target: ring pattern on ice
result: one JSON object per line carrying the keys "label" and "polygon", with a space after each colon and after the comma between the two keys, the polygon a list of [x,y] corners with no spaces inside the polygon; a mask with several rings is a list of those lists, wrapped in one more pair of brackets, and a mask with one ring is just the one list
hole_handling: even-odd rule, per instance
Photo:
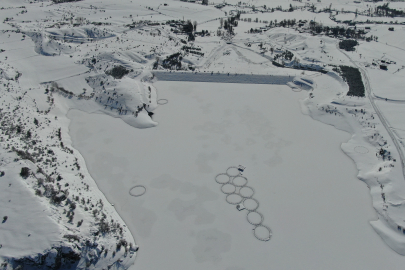
{"label": "ring pattern on ice", "polygon": [[292,91],[296,92],[300,92],[303,90],[300,88],[296,87],[291,89],[293,90]]}
{"label": "ring pattern on ice", "polygon": [[144,195],[146,192],[146,187],[142,185],[137,185],[133,187],[132,187],[129,192],[130,195],[136,197],[138,197]]}
{"label": "ring pattern on ice", "polygon": [[226,194],[232,194],[236,192],[236,188],[233,184],[229,183],[225,183],[225,184],[221,186],[221,191]]}
{"label": "ring pattern on ice", "polygon": [[246,186],[246,185],[248,181],[246,177],[241,176],[237,176],[232,179],[233,186],[234,185],[238,187],[242,187]]}
{"label": "ring pattern on ice", "polygon": [[230,180],[229,176],[225,173],[220,173],[222,174],[218,174],[215,179],[215,181],[219,184],[225,184],[229,182]]}
{"label": "ring pattern on ice", "polygon": [[249,199],[244,199],[243,204],[244,207],[249,211],[253,211],[257,210],[258,206],[259,208],[259,203],[256,199],[252,198],[247,198]]}
{"label": "ring pattern on ice", "polygon": [[247,186],[248,182],[248,179],[240,173],[242,172],[244,167],[241,170],[239,167],[231,166],[226,171],[226,173],[221,173],[215,176],[215,181],[221,185],[220,191],[226,195],[225,199],[229,204],[236,205],[236,209],[240,211],[247,210],[246,218],[249,223],[254,226],[253,233],[256,238],[261,241],[269,241],[271,237],[272,233],[270,228],[263,224],[264,216],[256,210],[259,208],[259,200],[252,198],[255,193],[254,188]]}
{"label": "ring pattern on ice", "polygon": [[[253,233],[256,238],[261,241],[269,241],[272,235],[271,229],[268,227],[264,225],[258,225],[253,229]],[[259,232],[258,229],[262,231],[263,232]],[[264,234],[264,236],[262,235],[260,234]]]}
{"label": "ring pattern on ice", "polygon": [[240,175],[240,173],[237,167],[233,166],[231,167],[229,167],[226,172],[226,174],[230,177],[235,177]]}
{"label": "ring pattern on ice", "polygon": [[166,99],[159,99],[157,102],[157,104],[162,105],[164,105],[168,103],[168,100]]}
{"label": "ring pattern on ice", "polygon": [[255,193],[253,188],[248,186],[244,186],[240,188],[239,193],[242,197],[246,199],[248,198],[252,198],[252,197],[254,194]]}
{"label": "ring pattern on ice", "polygon": [[362,154],[365,154],[369,152],[368,148],[367,148],[363,146],[357,146],[354,148],[355,152]]}
{"label": "ring pattern on ice", "polygon": [[243,200],[243,196],[242,198],[239,194],[231,193],[233,194],[228,194],[226,197],[226,201],[230,204],[236,205],[240,204]]}
{"label": "ring pattern on ice", "polygon": [[264,220],[264,218],[262,214],[258,212],[254,211],[249,211],[246,217],[248,222],[253,225],[256,226],[257,226],[261,225]]}

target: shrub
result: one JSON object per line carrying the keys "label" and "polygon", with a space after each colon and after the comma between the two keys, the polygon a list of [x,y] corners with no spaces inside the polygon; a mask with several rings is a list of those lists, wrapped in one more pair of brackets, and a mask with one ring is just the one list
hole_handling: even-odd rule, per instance
{"label": "shrub", "polygon": [[293,53],[287,50],[286,50],[284,54],[284,58],[291,61],[293,59],[294,55]]}
{"label": "shrub", "polygon": [[67,199],[65,194],[61,193],[63,194],[57,194],[56,192],[51,195],[50,201],[55,204],[59,204],[63,201]]}
{"label": "shrub", "polygon": [[174,69],[178,70],[181,69],[182,65],[181,63],[182,57],[180,53],[176,53],[169,56],[165,59],[162,62],[162,66],[167,69]]}
{"label": "shrub", "polygon": [[28,167],[25,167],[21,168],[20,176],[24,178],[27,178],[29,176],[30,170]]}
{"label": "shrub", "polygon": [[352,51],[356,50],[353,48],[358,45],[358,42],[355,40],[343,40],[339,42],[339,48],[342,49],[346,50],[347,51]]}
{"label": "shrub", "polygon": [[129,73],[129,69],[128,71],[124,66],[119,65],[121,66],[117,66],[110,70],[106,72],[106,74],[111,76],[115,78],[116,79],[121,79],[121,78]]}
{"label": "shrub", "polygon": [[16,153],[21,159],[25,159],[29,160],[34,163],[35,163],[35,161],[32,155],[27,151],[17,150],[16,148],[12,147],[12,150],[16,152]]}
{"label": "shrub", "polygon": [[76,241],[80,242],[80,237],[76,235],[64,235],[63,238],[65,238],[69,240],[70,241]]}
{"label": "shrub", "polygon": [[71,202],[70,207],[71,210],[75,210],[76,208],[76,204],[73,202]]}
{"label": "shrub", "polygon": [[111,229],[109,223],[103,220],[99,223],[99,231],[102,233],[106,233],[110,232]]}

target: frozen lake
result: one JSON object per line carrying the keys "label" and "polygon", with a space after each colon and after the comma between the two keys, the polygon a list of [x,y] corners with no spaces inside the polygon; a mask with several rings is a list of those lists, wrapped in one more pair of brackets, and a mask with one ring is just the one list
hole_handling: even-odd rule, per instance
{"label": "frozen lake", "polygon": [[[225,84],[159,81],[155,83],[159,97],[169,102],[156,110],[154,118],[160,124],[155,128],[141,130],[130,127],[120,120],[102,114],[89,114],[74,110],[69,112],[71,137],[75,147],[84,157],[89,170],[101,190],[115,207],[131,230],[140,249],[133,269],[142,270],[161,269],[226,270],[283,269],[402,269],[405,259],[388,248],[367,222],[376,219],[367,186],[356,178],[357,172],[353,163],[340,149],[340,144],[348,140],[349,135],[302,114],[299,103],[308,93],[295,93],[287,86],[269,85]],[[247,167],[244,174],[255,191],[254,198],[261,202],[258,211],[264,215],[264,223],[273,230],[271,241],[262,242],[253,237],[252,226],[246,220],[246,210],[240,212],[225,201],[225,196],[214,179],[217,174],[225,172],[228,167],[241,164]],[[133,197],[128,193],[134,185],[144,185],[147,191],[143,196]]]}

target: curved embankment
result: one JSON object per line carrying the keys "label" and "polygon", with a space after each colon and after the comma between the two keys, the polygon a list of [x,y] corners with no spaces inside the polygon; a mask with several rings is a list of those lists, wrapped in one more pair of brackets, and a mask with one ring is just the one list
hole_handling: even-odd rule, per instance
{"label": "curved embankment", "polygon": [[390,247],[400,255],[405,255],[405,222],[403,218],[405,202],[405,183],[402,173],[400,155],[383,124],[377,116],[375,111],[368,99],[346,96],[348,86],[341,88],[341,82],[330,76],[321,76],[316,78],[317,87],[315,87],[310,97],[302,101],[302,111],[314,119],[333,126],[338,129],[348,132],[352,135],[349,141],[341,145],[342,150],[354,161],[358,171],[357,178],[366,183],[370,190],[374,208],[379,220],[369,222],[374,229],[386,243]]}

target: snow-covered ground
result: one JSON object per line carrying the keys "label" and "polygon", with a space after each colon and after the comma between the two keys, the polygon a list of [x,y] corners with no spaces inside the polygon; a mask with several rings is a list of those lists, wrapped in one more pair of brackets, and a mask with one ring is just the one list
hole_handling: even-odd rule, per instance
{"label": "snow-covered ground", "polygon": [[[404,99],[405,51],[404,18],[375,15],[377,8],[405,10],[402,2],[373,2],[340,0],[300,1],[210,1],[209,5],[173,0],[87,0],[55,4],[56,0],[3,0],[0,4],[0,160],[0,267],[7,270],[19,267],[97,269],[138,267],[142,269],[251,269],[253,264],[280,269],[400,269],[405,255],[405,186]],[[264,222],[273,231],[270,241],[262,242],[254,238],[251,225],[246,221],[246,210],[238,212],[234,205],[227,204],[214,176],[238,164],[248,167],[244,173],[254,190]],[[357,68],[361,74],[365,97],[348,97],[348,84],[338,72],[341,65]],[[358,29],[366,34],[351,35],[360,43],[351,51],[339,50],[339,42]],[[239,12],[240,16],[233,25],[233,32],[225,29],[225,22]],[[188,19],[193,26],[193,36],[184,32]],[[130,196],[143,190],[142,184],[147,192],[139,197]]]}

